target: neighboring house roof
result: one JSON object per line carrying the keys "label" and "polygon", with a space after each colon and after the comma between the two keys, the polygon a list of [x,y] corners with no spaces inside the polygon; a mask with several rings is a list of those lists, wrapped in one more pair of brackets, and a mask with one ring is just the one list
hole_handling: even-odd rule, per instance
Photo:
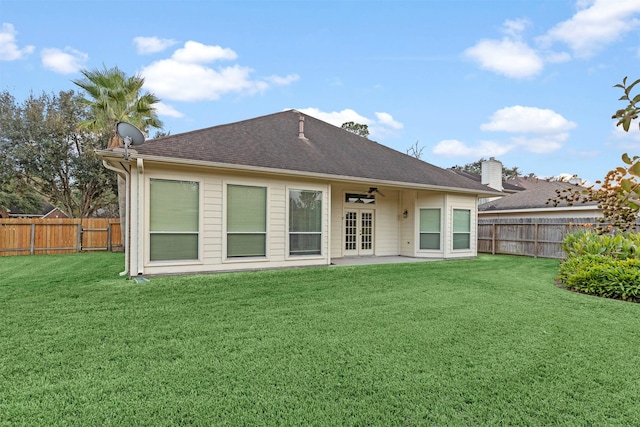
{"label": "neighboring house roof", "polygon": [[[507,210],[521,210],[547,208],[554,208],[552,203],[547,204],[547,201],[556,197],[556,190],[560,190],[582,188],[574,184],[563,182],[552,182],[544,181],[545,185],[538,185],[533,187],[504,197],[499,199],[480,204],[478,208],[479,212],[487,212]],[[581,206],[597,206],[596,202],[583,203],[579,202],[573,205],[574,207]],[[557,207],[568,207],[566,202],[560,202]]]}
{"label": "neighboring house roof", "polygon": [[[330,124],[294,110],[289,110],[247,120],[159,138],[135,147],[135,157],[151,160],[170,161],[178,159],[185,163],[220,165],[234,165],[284,171],[294,171],[327,176],[360,178],[386,182],[413,183],[420,186],[439,187],[483,194],[499,194],[479,183],[448,170],[440,168]],[[100,152],[104,155],[114,149]]]}
{"label": "neighboring house roof", "polygon": [[37,218],[69,218],[63,211],[58,208],[54,206],[49,204],[42,205],[42,210],[38,212],[24,212],[20,209],[15,207],[11,207],[8,212],[8,217]]}
{"label": "neighboring house roof", "polygon": [[[482,181],[482,176],[479,174],[467,171],[455,169],[456,168],[452,168],[448,169],[460,175],[481,183]],[[507,181],[503,180],[502,183],[503,188],[503,192],[507,193],[511,193],[524,190],[523,188],[512,184]]]}

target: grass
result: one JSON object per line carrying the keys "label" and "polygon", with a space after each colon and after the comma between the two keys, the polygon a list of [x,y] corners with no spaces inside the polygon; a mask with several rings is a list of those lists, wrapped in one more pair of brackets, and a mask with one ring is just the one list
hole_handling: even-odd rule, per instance
{"label": "grass", "polygon": [[138,283],[118,277],[123,264],[122,254],[97,253],[56,256],[0,257],[0,425],[87,426],[156,425],[572,425],[640,425],[637,397],[640,393],[640,305],[572,293],[554,286],[558,261],[501,256],[482,256],[474,260],[289,270],[195,276],[153,277],[149,283]]}

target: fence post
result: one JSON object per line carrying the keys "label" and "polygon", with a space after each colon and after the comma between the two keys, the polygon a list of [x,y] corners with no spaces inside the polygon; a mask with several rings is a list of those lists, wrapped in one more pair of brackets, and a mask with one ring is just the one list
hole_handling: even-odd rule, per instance
{"label": "fence post", "polygon": [[112,244],[111,240],[112,232],[112,223],[110,222],[108,222],[107,227],[107,251],[110,252],[112,251]]}
{"label": "fence post", "polygon": [[496,239],[497,227],[495,222],[492,226],[492,255],[495,255],[496,251]]}
{"label": "fence post", "polygon": [[76,251],[79,252],[82,250],[82,232],[83,232],[82,228],[82,224],[81,219],[80,221],[77,225],[77,246]]}
{"label": "fence post", "polygon": [[31,227],[30,244],[30,254],[33,255],[34,255],[35,239],[35,223],[31,223]]}
{"label": "fence post", "polygon": [[539,246],[538,240],[539,242],[539,223],[535,223],[534,238],[534,257],[537,258],[538,256],[539,248],[538,244]]}

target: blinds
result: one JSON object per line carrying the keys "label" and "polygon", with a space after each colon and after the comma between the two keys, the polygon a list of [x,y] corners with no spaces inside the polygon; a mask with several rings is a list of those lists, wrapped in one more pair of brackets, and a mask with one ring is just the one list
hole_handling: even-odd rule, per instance
{"label": "blinds", "polygon": [[265,187],[259,187],[235,185],[227,185],[227,257],[253,257],[266,255],[266,208],[266,202],[267,192]]}
{"label": "blinds", "polygon": [[198,182],[165,180],[159,179],[150,179],[150,228],[151,232],[198,232],[199,204],[199,186]]}
{"label": "blinds", "polygon": [[435,250],[440,250],[440,237],[441,217],[441,213],[440,209],[420,209],[420,249]]}
{"label": "blinds", "polygon": [[227,232],[266,232],[266,188],[262,187],[257,187],[233,185],[227,186]]}
{"label": "blinds", "polygon": [[150,260],[155,261],[180,260],[198,260],[199,218],[199,182],[156,179],[150,179]]}

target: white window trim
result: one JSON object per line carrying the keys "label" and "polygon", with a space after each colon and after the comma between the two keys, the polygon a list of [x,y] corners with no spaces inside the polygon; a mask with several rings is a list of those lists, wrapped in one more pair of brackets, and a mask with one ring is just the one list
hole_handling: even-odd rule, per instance
{"label": "white window trim", "polygon": [[[311,259],[325,259],[326,257],[325,251],[326,251],[324,242],[326,230],[325,224],[327,212],[327,193],[324,188],[313,187],[309,187],[301,185],[287,185],[285,188],[285,214],[286,218],[285,225],[285,260],[289,261]],[[290,233],[289,229],[290,223],[290,199],[289,194],[291,190],[306,191],[318,191],[322,193],[322,215],[321,219],[320,246],[320,254],[308,255],[290,255]],[[318,234],[316,233],[307,233],[310,234]]]}
{"label": "white window trim", "polygon": [[[416,227],[417,233],[417,253],[443,253],[444,249],[444,238],[443,240],[444,232],[443,233],[444,225],[444,216],[443,214],[444,210],[442,206],[419,206],[417,209],[416,221],[417,223]],[[420,209],[436,209],[440,211],[440,220],[439,243],[440,249],[420,249],[420,238],[421,234],[420,227]]]}
{"label": "white window trim", "polygon": [[[204,263],[203,251],[204,247],[203,237],[204,205],[204,179],[200,176],[190,175],[186,175],[178,173],[165,173],[161,174],[151,173],[147,173],[145,179],[145,199],[144,203],[145,207],[144,242],[145,240],[144,253],[145,266],[173,266],[200,265]],[[158,260],[152,261],[150,258],[150,242],[151,238],[150,221],[151,210],[150,209],[150,184],[153,179],[158,180],[198,182],[198,233],[198,260]]]}
{"label": "white window trim", "polygon": [[[270,262],[270,198],[271,194],[269,186],[261,182],[237,180],[222,180],[222,199],[221,203],[222,215],[222,263],[226,264],[256,262]],[[227,228],[228,221],[227,218],[228,210],[227,201],[228,185],[254,187],[264,188],[266,192],[266,214],[265,247],[265,255],[252,257],[228,257],[227,252],[227,237],[228,233]]]}
{"label": "white window trim", "polygon": [[[473,231],[473,216],[474,210],[470,208],[466,207],[458,207],[452,206],[451,211],[451,252],[471,252],[473,245],[472,239]],[[454,248],[454,234],[465,234],[463,233],[458,233],[454,232],[454,214],[456,210],[462,210],[469,211],[469,233],[468,231],[469,239],[469,248]]]}

